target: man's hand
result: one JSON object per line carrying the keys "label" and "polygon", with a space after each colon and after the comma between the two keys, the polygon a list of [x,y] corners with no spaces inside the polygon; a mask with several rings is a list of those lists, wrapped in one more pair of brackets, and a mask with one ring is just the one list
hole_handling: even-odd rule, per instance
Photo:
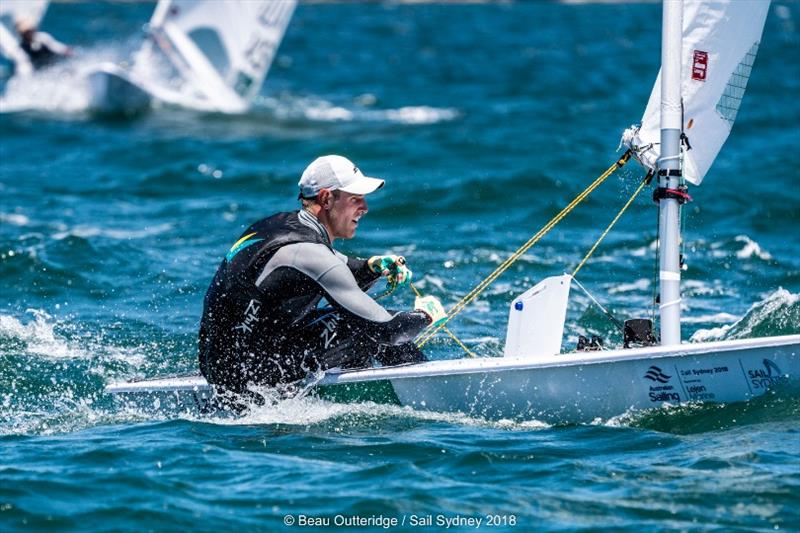
{"label": "man's hand", "polygon": [[368,266],[372,272],[387,277],[387,285],[392,291],[409,283],[413,277],[413,273],[406,265],[404,256],[388,255],[384,256],[374,256],[367,260]]}
{"label": "man's hand", "polygon": [[415,309],[425,313],[431,318],[431,326],[438,326],[448,317],[440,301],[435,296],[428,296],[422,297],[418,296],[415,300]]}

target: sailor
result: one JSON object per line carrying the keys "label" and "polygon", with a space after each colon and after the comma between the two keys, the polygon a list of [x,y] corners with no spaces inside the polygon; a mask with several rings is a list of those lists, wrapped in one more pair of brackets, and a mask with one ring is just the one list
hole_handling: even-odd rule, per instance
{"label": "sailor", "polygon": [[32,70],[37,70],[51,65],[62,58],[72,56],[73,52],[71,48],[55,39],[52,35],[38,30],[34,22],[26,17],[15,20],[15,28],[20,38],[19,46],[25,53],[27,64],[23,61],[16,60],[16,68],[19,73],[28,73]]}
{"label": "sailor", "polygon": [[199,336],[199,360],[201,372],[209,382],[226,390],[242,393],[252,385],[273,385],[297,382],[311,372],[333,368],[362,368],[371,366],[375,360],[386,366],[424,361],[425,357],[411,341],[428,325],[441,323],[446,316],[441,303],[432,296],[416,299],[414,311],[387,311],[365,292],[383,275],[391,287],[409,283],[412,275],[403,257],[394,255],[374,256],[367,260],[348,257],[332,248],[335,239],[352,239],[363,216],[368,212],[365,196],[384,186],[384,180],[367,177],[348,159],[334,154],[317,158],[305,169],[299,182],[301,210],[279,213],[251,224],[233,245],[223,260],[206,294]]}

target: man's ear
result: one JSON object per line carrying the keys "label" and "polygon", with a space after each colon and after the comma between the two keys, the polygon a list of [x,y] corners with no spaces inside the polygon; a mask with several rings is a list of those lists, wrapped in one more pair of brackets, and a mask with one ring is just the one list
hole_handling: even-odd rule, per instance
{"label": "man's ear", "polygon": [[324,210],[328,210],[332,207],[332,195],[330,189],[321,189],[318,194],[318,202]]}

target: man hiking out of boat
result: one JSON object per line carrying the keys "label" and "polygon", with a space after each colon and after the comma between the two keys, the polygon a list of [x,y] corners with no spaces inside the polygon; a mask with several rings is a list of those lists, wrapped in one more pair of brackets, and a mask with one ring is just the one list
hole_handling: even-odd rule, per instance
{"label": "man hiking out of boat", "polygon": [[38,70],[51,65],[59,60],[73,55],[72,49],[49,34],[38,30],[35,23],[26,17],[15,20],[15,29],[20,38],[19,47],[25,54],[15,59],[15,70],[21,74],[29,74],[34,70]]}
{"label": "man hiking out of boat", "polygon": [[412,274],[402,257],[392,255],[374,256],[366,260],[348,257],[332,248],[334,239],[352,239],[362,218],[368,211],[365,196],[384,186],[384,180],[367,177],[349,160],[341,156],[329,155],[314,160],[305,170],[299,182],[301,210],[279,213],[256,222],[246,229],[224,258],[206,294],[199,336],[200,371],[210,383],[229,391],[244,392],[252,385],[274,385],[302,380],[309,372],[334,368],[362,368],[371,366],[374,360],[389,365],[424,361],[425,357],[411,341],[428,325],[441,322],[446,316],[441,304],[433,297],[417,298],[414,310],[406,312],[387,311],[365,292],[383,275],[391,287],[409,283]]}

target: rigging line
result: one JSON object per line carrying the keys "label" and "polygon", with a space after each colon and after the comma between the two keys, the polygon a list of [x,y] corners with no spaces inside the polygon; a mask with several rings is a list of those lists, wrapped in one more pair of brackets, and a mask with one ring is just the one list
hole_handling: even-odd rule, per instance
{"label": "rigging line", "polygon": [[493,272],[452,308],[444,322],[438,326],[423,332],[417,342],[420,347],[429,341],[432,336],[474,299],[487,287],[512,265],[520,257],[558,223],[573,209],[617,169],[622,167],[630,158],[631,154],[630,149],[613,165],[580,194],[557,215],[552,219],[536,234],[505,261]]}
{"label": "rigging line", "polygon": [[571,275],[572,278],[583,291],[606,315],[620,330],[624,332],[624,326],[622,322],[615,317],[595,299],[583,285],[576,279],[576,275],[588,260],[623,214],[638,196],[646,185],[650,183],[655,173],[650,169],[638,187],[600,236],[588,252],[580,262]]}
{"label": "rigging line", "polygon": [[476,358],[477,356],[458,338],[450,329],[445,326],[442,330],[449,335],[456,343],[468,356],[472,358]]}
{"label": "rigging line", "polygon": [[393,293],[395,289],[395,287],[391,287],[376,295],[373,299],[377,301]]}
{"label": "rigging line", "polygon": [[417,346],[422,347],[455,316],[471,302],[496,279],[501,275],[517,260],[568,214],[606,179],[629,161],[632,154],[632,150],[627,150],[621,157],[555,216],[549,222],[499,266],[488,276],[451,308],[445,320],[437,326],[427,328],[417,339]]}
{"label": "rigging line", "polygon": [[636,190],[617,214],[588,252],[580,262],[571,275],[574,278],[587,261],[620,218],[641,192],[645,186],[651,182],[653,175],[653,170],[649,171]]}
{"label": "rigging line", "polygon": [[[469,357],[474,358],[478,357],[447,327],[443,327],[443,329],[451,338]],[[419,291],[413,284],[414,283],[409,283],[409,286],[418,298],[423,296]]]}
{"label": "rigging line", "polygon": [[614,324],[620,331],[624,333],[624,324],[618,319],[599,302],[578,280],[573,277],[571,278],[585,294],[599,307]]}
{"label": "rigging line", "polygon": [[[443,329],[451,338],[469,357],[474,358],[478,357],[448,328],[444,327]],[[393,293],[398,286],[392,286],[375,296],[374,300],[379,300]],[[410,287],[417,296],[420,297],[423,296],[413,284],[409,284]]]}

